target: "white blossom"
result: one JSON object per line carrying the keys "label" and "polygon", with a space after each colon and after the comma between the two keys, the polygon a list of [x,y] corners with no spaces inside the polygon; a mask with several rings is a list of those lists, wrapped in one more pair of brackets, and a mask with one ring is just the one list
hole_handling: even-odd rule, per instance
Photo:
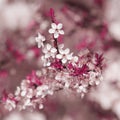
{"label": "white blossom", "polygon": [[21,96],[24,97],[26,95],[27,91],[25,90],[24,89],[21,93]]}
{"label": "white blossom", "polygon": [[15,101],[8,99],[6,101],[5,108],[9,110],[10,111],[16,108],[16,104]]}
{"label": "white blossom", "polygon": [[[45,58],[45,56],[41,56],[41,60],[43,61],[43,66],[50,66],[51,64],[50,60]],[[40,62],[41,62],[41,61],[40,60]]]}
{"label": "white blossom", "polygon": [[60,49],[59,52],[60,53],[56,55],[56,58],[61,59],[62,63],[64,63],[64,65],[67,61],[72,59],[72,54],[69,53],[70,51],[68,48],[64,50]]}
{"label": "white blossom", "polygon": [[63,35],[65,33],[63,32],[65,31],[61,30],[63,26],[60,22],[58,25],[54,23],[52,23],[51,26],[50,30],[49,28],[49,33],[54,35],[54,38],[58,38],[60,34]]}
{"label": "white blossom", "polygon": [[32,102],[29,98],[25,98],[23,101],[22,109],[26,109],[26,107],[31,106],[33,106]]}
{"label": "white blossom", "polygon": [[77,92],[80,93],[86,93],[87,91],[87,85],[79,85],[78,83],[73,87],[76,88]]}
{"label": "white blossom", "polygon": [[40,86],[38,86],[36,90],[36,97],[40,97],[43,98],[47,95],[53,95],[53,91],[48,87],[50,86],[44,85]]}
{"label": "white blossom", "polygon": [[45,58],[47,58],[51,57],[55,58],[56,52],[57,54],[57,50],[54,46],[53,48],[50,44],[47,44],[43,49],[43,53],[45,54]]}
{"label": "white blossom", "polygon": [[38,35],[35,39],[38,45],[38,48],[40,48],[44,46],[43,42],[45,41],[45,37],[39,33],[38,34]]}
{"label": "white blossom", "polygon": [[32,98],[34,94],[34,92],[32,88],[30,88],[27,90],[27,94],[26,97],[28,98]]}
{"label": "white blossom", "polygon": [[48,90],[49,89],[47,85],[43,85],[38,87],[37,86],[36,93],[36,97],[42,96],[43,99],[45,95],[46,97],[46,93]]}
{"label": "white blossom", "polygon": [[89,84],[91,85],[95,85],[93,84],[98,85],[99,85],[103,78],[101,74],[97,72],[90,72]]}
{"label": "white blossom", "polygon": [[77,63],[79,59],[78,56],[72,56],[73,53],[72,52],[70,57],[71,57],[70,61],[74,66],[76,63],[76,61]]}

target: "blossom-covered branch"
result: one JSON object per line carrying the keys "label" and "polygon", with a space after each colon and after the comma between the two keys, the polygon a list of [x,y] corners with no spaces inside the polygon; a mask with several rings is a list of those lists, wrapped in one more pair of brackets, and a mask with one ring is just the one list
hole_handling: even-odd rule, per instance
{"label": "blossom-covered branch", "polygon": [[42,52],[41,61],[43,63],[43,67],[38,71],[34,71],[22,81],[20,86],[16,89],[15,93],[13,95],[12,93],[8,94],[4,91],[3,96],[2,102],[6,105],[4,106],[10,111],[17,108],[17,109],[22,110],[29,108],[34,109],[39,108],[37,109],[41,109],[44,107],[43,104],[45,100],[45,99],[48,95],[52,95],[56,92],[60,90],[64,90],[68,89],[76,93],[79,93],[81,97],[84,97],[85,93],[93,86],[98,85],[102,79],[102,69],[103,59],[102,55],[100,55],[96,53],[92,53],[87,49],[84,50],[79,52],[78,55],[75,56],[73,52],[70,52],[70,49],[64,47],[64,44],[58,44],[58,38],[62,35],[64,35],[63,24],[58,22],[54,22],[53,18],[54,16],[52,11],[52,20],[51,27],[48,31],[49,34],[52,35],[53,40],[52,41],[48,41],[41,33],[38,33],[38,35],[35,39],[38,45],[38,48],[41,48]]}

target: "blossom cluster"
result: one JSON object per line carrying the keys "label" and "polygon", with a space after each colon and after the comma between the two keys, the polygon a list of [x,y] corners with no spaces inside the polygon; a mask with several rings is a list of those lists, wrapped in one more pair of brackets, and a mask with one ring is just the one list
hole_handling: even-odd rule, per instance
{"label": "blossom cluster", "polygon": [[13,95],[12,93],[8,94],[5,91],[3,94],[3,98],[2,100],[5,105],[5,108],[9,110],[10,111],[17,108],[17,109],[22,110],[29,108],[34,109],[41,109],[44,107],[43,104],[47,96],[52,95],[56,92],[60,90],[64,90],[69,89],[69,90],[79,94],[81,97],[85,97],[84,96],[92,86],[98,85],[102,79],[102,69],[103,59],[102,55],[100,55],[96,53],[95,54],[91,52],[87,49],[80,51],[78,55],[75,56],[73,52],[72,51],[71,53],[69,48],[64,49],[64,44],[58,44],[58,38],[62,35],[64,34],[63,25],[62,23],[57,23],[53,22],[52,24],[51,22],[51,27],[48,31],[51,36],[52,34],[52,40],[48,41],[42,34],[38,33],[38,35],[35,39],[38,46],[42,51],[43,55],[41,57],[41,62],[43,63],[43,67],[38,71],[33,71],[31,75],[29,75],[22,81],[20,86],[16,89],[15,93]]}

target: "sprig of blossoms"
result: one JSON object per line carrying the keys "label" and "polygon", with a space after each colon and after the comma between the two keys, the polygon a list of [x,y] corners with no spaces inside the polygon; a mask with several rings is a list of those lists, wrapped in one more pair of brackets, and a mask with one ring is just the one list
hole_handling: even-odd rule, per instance
{"label": "sprig of blossoms", "polygon": [[53,35],[53,42],[49,43],[43,41],[45,41],[45,37],[38,33],[38,37],[36,37],[36,42],[38,43],[38,47],[42,49],[43,54],[41,57],[41,62],[43,62],[43,66],[40,71],[33,71],[31,75],[27,76],[25,80],[22,81],[20,86],[18,87],[17,88],[14,94],[8,94],[3,96],[3,101],[5,105],[6,108],[11,111],[12,110],[16,108],[20,110],[23,110],[29,108],[34,109],[38,108],[41,109],[45,106],[43,104],[47,96],[52,95],[56,92],[60,90],[69,89],[69,90],[79,94],[81,97],[85,97],[84,96],[91,87],[99,84],[102,79],[102,66],[103,60],[102,55],[96,54],[91,53],[89,50],[80,51],[80,53],[76,56],[75,57],[73,53],[71,53],[69,48],[65,49],[63,44],[58,45],[57,38],[58,40],[59,35],[64,34],[64,30],[61,30],[63,25],[60,23],[53,23],[51,24],[52,30],[51,28],[48,32]]}

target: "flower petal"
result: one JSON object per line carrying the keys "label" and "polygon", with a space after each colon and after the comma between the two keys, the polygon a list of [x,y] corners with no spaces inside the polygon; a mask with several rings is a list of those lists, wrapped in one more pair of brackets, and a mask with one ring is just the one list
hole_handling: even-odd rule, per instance
{"label": "flower petal", "polygon": [[50,54],[48,52],[46,55],[45,53],[45,58],[49,58],[50,56]]}
{"label": "flower petal", "polygon": [[43,41],[45,41],[45,37],[43,35],[41,39]]}
{"label": "flower petal", "polygon": [[25,96],[26,95],[26,91],[22,91],[21,94],[21,96]]}
{"label": "flower petal", "polygon": [[58,38],[59,36],[58,32],[55,32],[54,34],[54,38]]}
{"label": "flower petal", "polygon": [[73,58],[75,63],[76,62],[78,61],[78,57],[76,56]]}
{"label": "flower petal", "polygon": [[62,55],[61,54],[57,54],[56,57],[56,58],[61,59],[62,59]]}
{"label": "flower petal", "polygon": [[52,53],[56,53],[57,51],[57,49],[56,48],[52,48],[51,51]]}
{"label": "flower petal", "polygon": [[53,28],[49,29],[48,33],[49,32],[51,34],[55,33],[55,29],[51,29]]}
{"label": "flower petal", "polygon": [[65,49],[64,52],[65,54],[69,54],[70,50],[69,48]]}
{"label": "flower petal", "polygon": [[46,47],[48,51],[50,50],[52,46],[49,44],[47,44]]}
{"label": "flower petal", "polygon": [[64,57],[62,60],[62,64],[63,62],[65,64],[67,61],[66,57],[65,59]]}
{"label": "flower petal", "polygon": [[64,35],[64,31],[62,30],[57,31],[60,33],[58,34]]}
{"label": "flower petal", "polygon": [[54,23],[51,24],[52,29],[56,29],[57,27],[58,26]]}
{"label": "flower petal", "polygon": [[38,43],[38,48],[42,48],[40,47],[44,45],[42,43]]}
{"label": "flower petal", "polygon": [[45,52],[45,55],[48,51],[45,46],[42,50],[44,54]]}
{"label": "flower petal", "polygon": [[38,38],[41,38],[42,36],[39,32],[38,34]]}
{"label": "flower petal", "polygon": [[73,54],[70,54],[66,56],[68,60],[71,60],[73,58],[72,55]]}
{"label": "flower petal", "polygon": [[64,47],[64,44],[61,44],[58,46],[60,50],[61,49]]}
{"label": "flower petal", "polygon": [[62,29],[63,25],[64,24],[60,23],[57,25],[57,29]]}
{"label": "flower petal", "polygon": [[60,49],[59,50],[60,54],[64,55],[62,54],[64,54],[64,50]]}

